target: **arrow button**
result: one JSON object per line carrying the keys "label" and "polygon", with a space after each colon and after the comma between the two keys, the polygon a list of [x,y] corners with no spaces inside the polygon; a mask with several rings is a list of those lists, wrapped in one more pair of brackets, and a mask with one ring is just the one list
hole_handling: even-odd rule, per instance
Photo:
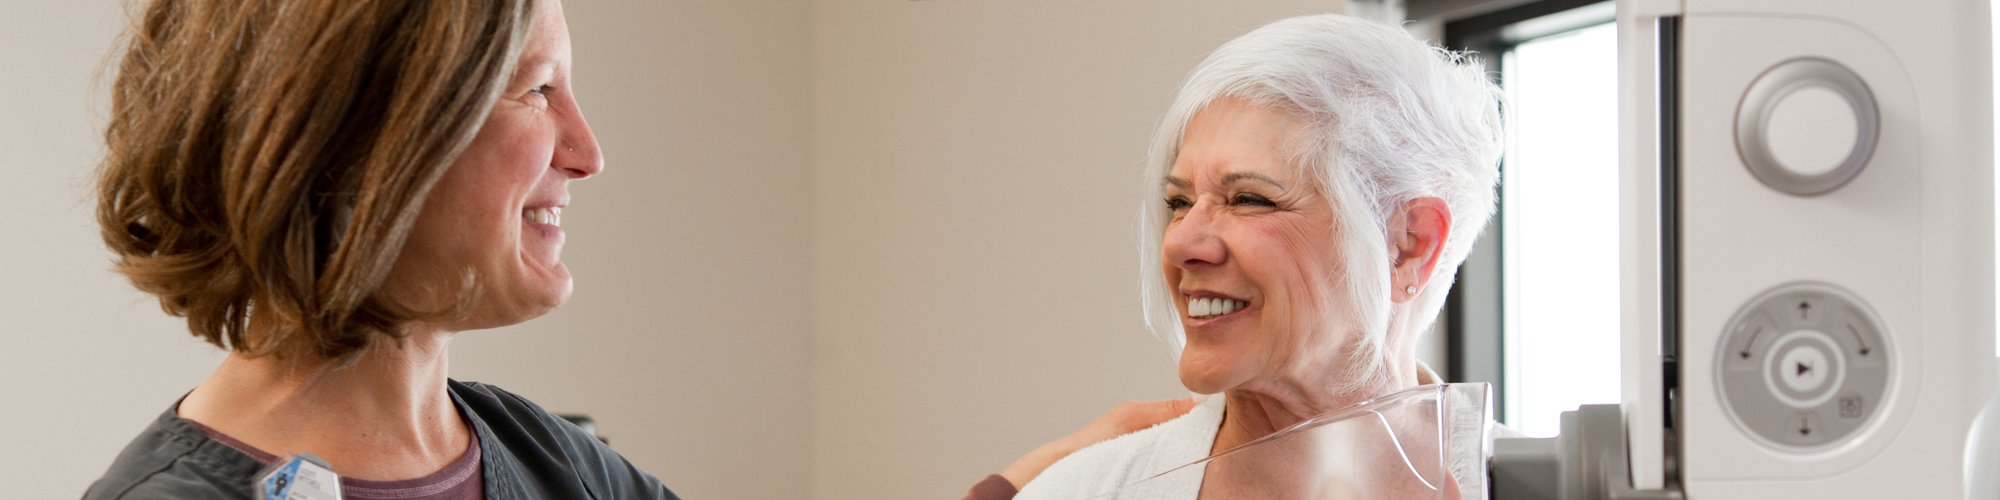
{"label": "arrow button", "polygon": [[1779,377],[1784,386],[1793,391],[1804,394],[1816,393],[1828,383],[1828,370],[1824,369],[1830,361],[1826,352],[1814,343],[1794,342],[1781,354],[1779,366],[1783,367],[1780,372]]}

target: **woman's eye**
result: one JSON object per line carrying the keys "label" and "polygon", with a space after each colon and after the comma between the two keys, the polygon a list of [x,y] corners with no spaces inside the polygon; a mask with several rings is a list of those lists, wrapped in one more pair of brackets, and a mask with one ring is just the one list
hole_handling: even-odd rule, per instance
{"label": "woman's eye", "polygon": [[545,97],[551,92],[553,91],[553,87],[545,84],[534,87],[529,90],[529,94],[538,95]]}
{"label": "woman's eye", "polygon": [[1269,207],[1274,207],[1277,205],[1268,199],[1258,195],[1246,193],[1236,194],[1232,199],[1232,204]]}
{"label": "woman's eye", "polygon": [[1193,205],[1186,197],[1178,196],[1172,196],[1164,200],[1168,209],[1173,212],[1179,212],[1189,208]]}

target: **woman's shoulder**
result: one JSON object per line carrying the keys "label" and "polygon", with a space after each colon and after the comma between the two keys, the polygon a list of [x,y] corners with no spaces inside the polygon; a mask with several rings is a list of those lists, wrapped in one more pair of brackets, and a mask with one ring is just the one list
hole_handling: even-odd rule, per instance
{"label": "woman's shoulder", "polygon": [[508,427],[519,427],[524,432],[546,434],[595,441],[596,436],[585,431],[563,417],[551,412],[526,397],[491,384],[448,379],[447,389],[470,419],[490,425],[502,425]]}
{"label": "woman's shoulder", "polygon": [[1077,451],[1052,465],[1024,487],[1016,499],[1049,498],[1075,498],[1108,493],[1121,486],[1131,484],[1203,458],[1208,453],[1221,422],[1223,397],[1213,395],[1185,415],[1147,429],[1120,436]]}
{"label": "woman's shoulder", "polygon": [[[520,395],[489,384],[448,380],[448,389],[478,433],[483,460],[489,464],[488,471],[500,476],[488,484],[522,489],[499,494],[489,491],[489,497],[550,498],[600,497],[621,498],[678,498],[654,476],[638,469],[594,435]],[[585,488],[579,492],[570,489],[578,486]]]}
{"label": "woman's shoulder", "polygon": [[463,381],[455,379],[447,379],[447,388],[452,395],[469,405],[480,402],[480,406],[504,408],[508,411],[529,413],[538,412],[547,413],[542,408],[521,396],[493,385],[474,381]]}
{"label": "woman's shoulder", "polygon": [[251,484],[263,464],[212,439],[177,417],[171,407],[156,418],[123,449],[99,479],[94,482],[82,496],[86,499],[221,498],[250,498]]}
{"label": "woman's shoulder", "polygon": [[533,448],[564,451],[572,455],[585,451],[596,441],[595,437],[523,396],[490,384],[455,380],[447,380],[448,390],[477,433],[482,435],[482,446],[522,447],[533,443]]}

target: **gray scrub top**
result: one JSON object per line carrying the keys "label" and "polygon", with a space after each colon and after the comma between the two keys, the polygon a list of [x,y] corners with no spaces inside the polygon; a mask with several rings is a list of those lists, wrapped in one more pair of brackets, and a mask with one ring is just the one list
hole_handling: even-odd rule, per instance
{"label": "gray scrub top", "polygon": [[[598,498],[679,499],[654,476],[641,471],[590,434],[517,395],[489,385],[448,380],[448,391],[462,415],[472,424],[481,450],[480,463],[487,499]],[[84,493],[84,499],[227,498],[252,499],[254,481],[266,464],[207,435],[168,409],[133,440],[114,461],[107,472]]]}

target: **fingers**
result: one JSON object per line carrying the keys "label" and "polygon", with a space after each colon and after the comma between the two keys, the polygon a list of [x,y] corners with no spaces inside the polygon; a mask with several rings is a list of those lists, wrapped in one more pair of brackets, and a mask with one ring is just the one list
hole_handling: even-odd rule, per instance
{"label": "fingers", "polygon": [[1198,405],[1193,398],[1178,398],[1174,399],[1153,401],[1129,401],[1121,404],[1099,420],[1100,429],[1114,435],[1121,435],[1151,427],[1185,414]]}
{"label": "fingers", "polygon": [[1191,397],[1156,401],[1150,404],[1153,411],[1161,412],[1166,415],[1165,419],[1171,419],[1187,413],[1199,405],[1198,401]]}
{"label": "fingers", "polygon": [[1143,402],[1128,402],[1120,407],[1128,411],[1128,415],[1132,422],[1148,426],[1154,425],[1183,415],[1190,411],[1197,406],[1197,402],[1192,398],[1179,398],[1173,399]]}
{"label": "fingers", "polygon": [[1119,405],[1087,426],[1061,439],[1045,444],[1021,458],[1002,472],[1001,476],[1017,487],[1025,485],[1051,464],[1081,449],[1105,440],[1151,427],[1180,416],[1199,405],[1192,397],[1154,401],[1129,401]]}

